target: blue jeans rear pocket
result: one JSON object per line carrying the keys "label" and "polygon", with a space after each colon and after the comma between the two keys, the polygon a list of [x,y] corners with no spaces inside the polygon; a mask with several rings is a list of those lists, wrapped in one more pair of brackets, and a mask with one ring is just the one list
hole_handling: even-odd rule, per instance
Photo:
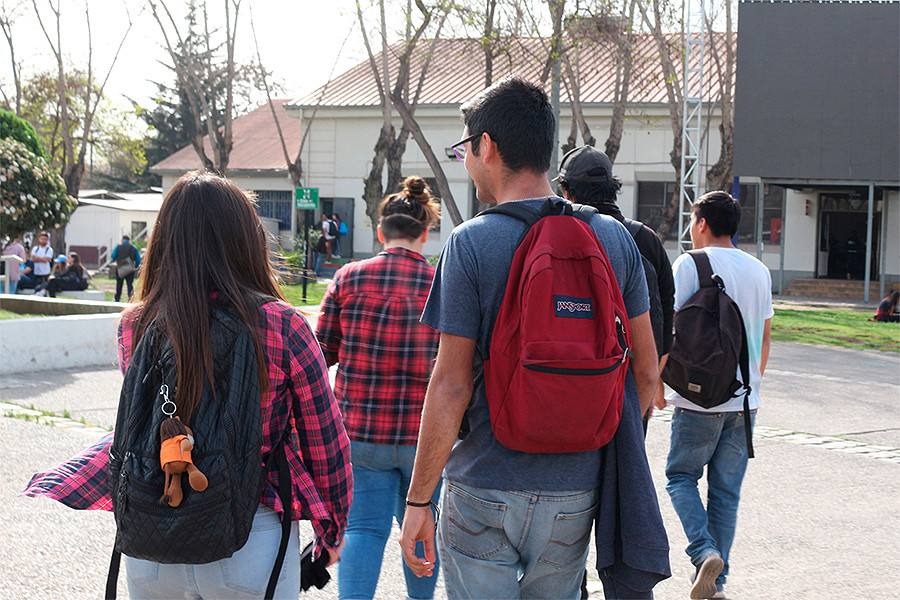
{"label": "blue jeans rear pocket", "polygon": [[446,500],[448,545],[461,554],[477,559],[485,559],[497,554],[508,547],[506,535],[503,529],[503,521],[507,508],[505,504],[482,500],[453,485],[447,483]]}
{"label": "blue jeans rear pocket", "polygon": [[562,513],[557,515],[550,540],[539,560],[543,563],[559,568],[569,565],[581,560],[589,542],[593,523],[599,503],[595,503],[592,507],[586,510],[570,514]]}

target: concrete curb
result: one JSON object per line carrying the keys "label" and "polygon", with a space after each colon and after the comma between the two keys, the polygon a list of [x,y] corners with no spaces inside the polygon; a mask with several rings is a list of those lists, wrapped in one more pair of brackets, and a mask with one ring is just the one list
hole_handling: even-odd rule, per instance
{"label": "concrete curb", "polygon": [[0,375],[90,366],[113,365],[117,363],[116,331],[119,313],[72,315],[65,316],[0,320],[0,355],[3,359],[0,363]]}

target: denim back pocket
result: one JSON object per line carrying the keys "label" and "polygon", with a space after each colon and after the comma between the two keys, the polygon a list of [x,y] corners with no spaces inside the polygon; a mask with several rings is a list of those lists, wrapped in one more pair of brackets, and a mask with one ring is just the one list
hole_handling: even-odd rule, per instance
{"label": "denim back pocket", "polygon": [[538,561],[556,568],[561,568],[581,561],[587,549],[597,509],[599,503],[595,503],[589,509],[573,513],[561,513],[556,516],[552,534],[547,546]]}
{"label": "denim back pocket", "polygon": [[508,547],[507,537],[503,527],[503,521],[507,508],[505,504],[480,499],[448,482],[446,494],[447,528],[448,546],[466,556],[477,559],[484,559],[494,556]]}

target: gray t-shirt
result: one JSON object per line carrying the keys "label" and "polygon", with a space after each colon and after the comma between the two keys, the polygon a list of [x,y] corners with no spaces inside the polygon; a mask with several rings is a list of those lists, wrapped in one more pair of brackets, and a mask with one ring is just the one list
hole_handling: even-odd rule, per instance
{"label": "gray t-shirt", "polygon": [[[525,223],[506,215],[485,215],[470,220],[456,227],[444,247],[422,318],[423,322],[441,332],[477,340],[474,364],[475,388],[467,413],[470,433],[454,446],[444,472],[448,479],[475,487],[506,490],[578,491],[592,489],[599,485],[600,450],[576,453],[552,454],[534,454],[515,451],[502,446],[492,434],[481,366],[490,346],[491,333],[504,295],[514,252],[526,230]],[[641,259],[632,237],[618,221],[606,215],[596,215],[590,223],[608,255],[621,291],[629,319],[649,311],[649,298]],[[638,402],[636,387],[629,371],[625,389],[625,402]],[[547,199],[522,200],[538,210]]]}

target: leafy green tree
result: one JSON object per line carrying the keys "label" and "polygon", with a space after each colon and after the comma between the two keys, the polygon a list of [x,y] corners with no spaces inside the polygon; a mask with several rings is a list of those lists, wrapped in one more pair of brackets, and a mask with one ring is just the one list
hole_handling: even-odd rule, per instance
{"label": "leafy green tree", "polygon": [[40,142],[37,133],[32,125],[23,119],[18,117],[11,112],[0,108],[0,139],[11,138],[16,140],[25,145],[34,154],[43,158],[48,158],[45,151]]}
{"label": "leafy green tree", "polygon": [[[134,136],[140,124],[134,114],[117,108],[108,100],[101,98],[94,117],[90,135],[85,139],[82,128],[85,118],[84,99],[87,95],[87,79],[80,71],[72,71],[66,76],[65,86],[68,120],[61,119],[58,77],[51,73],[36,73],[23,84],[21,110],[22,117],[33,123],[38,137],[48,151],[46,156],[54,169],[65,172],[69,155],[66,150],[66,138],[74,144],[74,155],[81,155],[81,145],[86,142],[88,146],[85,153],[87,170],[85,179],[96,185],[97,179],[105,183],[101,186],[124,190],[146,185],[139,176],[144,170],[146,162],[141,138]],[[96,89],[90,94],[95,97],[100,91]]]}
{"label": "leafy green tree", "polygon": [[65,182],[60,175],[51,168],[47,160],[31,151],[26,145],[11,137],[0,139],[0,220],[0,237],[7,235],[18,235],[24,232],[61,227],[67,222],[76,205],[75,199],[66,194]]}

